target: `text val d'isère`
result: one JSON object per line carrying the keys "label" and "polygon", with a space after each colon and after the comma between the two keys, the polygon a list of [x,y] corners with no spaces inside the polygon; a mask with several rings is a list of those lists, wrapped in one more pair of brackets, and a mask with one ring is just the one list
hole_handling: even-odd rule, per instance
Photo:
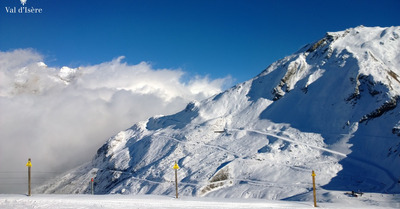
{"label": "text val d'is\u00e8re", "polygon": [[6,12],[9,13],[22,13],[27,14],[42,13],[43,11],[43,9],[42,8],[26,7],[19,7],[17,10],[17,7],[5,7]]}

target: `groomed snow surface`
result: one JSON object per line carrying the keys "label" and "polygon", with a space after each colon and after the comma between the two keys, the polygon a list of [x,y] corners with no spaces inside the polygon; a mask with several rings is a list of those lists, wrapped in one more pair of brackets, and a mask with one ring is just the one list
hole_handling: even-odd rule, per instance
{"label": "groomed snow surface", "polygon": [[[52,209],[56,208],[60,209],[73,208],[85,209],[110,208],[115,209],[122,208],[154,209],[158,208],[195,209],[211,209],[215,208],[222,209],[244,209],[248,208],[255,209],[279,209],[294,208],[298,209],[309,208],[313,208],[313,202],[291,201],[277,201],[257,199],[233,199],[209,198],[181,197],[177,199],[169,196],[143,195],[34,195],[29,197],[25,195],[0,194],[0,208],[5,209]],[[324,194],[333,198],[331,202],[317,202],[317,208],[329,208],[336,209],[347,208],[400,208],[400,195],[370,193],[366,193],[361,197],[352,197],[341,192],[328,192]]]}

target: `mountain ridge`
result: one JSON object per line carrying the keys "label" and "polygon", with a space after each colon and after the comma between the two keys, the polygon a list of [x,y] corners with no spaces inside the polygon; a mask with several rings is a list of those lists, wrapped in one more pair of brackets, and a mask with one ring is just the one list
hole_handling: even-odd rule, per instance
{"label": "mountain ridge", "polygon": [[109,139],[99,150],[92,161],[61,176],[56,180],[36,189],[40,193],[89,193],[88,181],[94,176],[98,193],[169,194],[174,193],[172,167],[176,159],[179,165],[180,192],[184,195],[199,196],[281,199],[310,198],[310,184],[308,180],[311,170],[315,170],[319,178],[319,188],[327,190],[357,190],[396,193],[400,192],[396,174],[400,172],[397,165],[400,161],[400,139],[398,135],[400,120],[398,101],[400,93],[400,54],[400,27],[381,28],[361,26],[339,32],[329,32],[321,39],[305,46],[295,53],[273,63],[257,76],[208,99],[189,103],[185,109],[173,115],[153,117],[146,121],[139,123]]}

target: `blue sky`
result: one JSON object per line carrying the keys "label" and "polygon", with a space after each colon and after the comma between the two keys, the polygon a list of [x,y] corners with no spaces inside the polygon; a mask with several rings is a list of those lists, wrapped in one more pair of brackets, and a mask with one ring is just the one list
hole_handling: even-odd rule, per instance
{"label": "blue sky", "polygon": [[352,0],[324,1],[320,0],[300,1],[252,0],[248,1],[224,0],[196,0],[174,1],[148,0],[94,0],[72,1],[50,0],[28,0],[25,6],[44,9],[42,14],[11,14],[6,12],[6,7],[21,7],[20,0],[0,0],[0,51],[7,51],[20,48],[32,48],[42,54],[47,65],[56,67],[67,66],[74,67],[97,64],[111,60],[119,56],[126,56],[125,61],[130,64],[136,64],[142,61],[150,62],[156,68],[180,68],[190,76],[199,75],[209,75],[212,79],[230,75],[235,79],[235,83],[247,80],[258,74],[271,63],[292,53],[306,44],[322,38],[326,32],[343,30],[360,25],[371,26],[389,26],[400,25],[400,0]]}

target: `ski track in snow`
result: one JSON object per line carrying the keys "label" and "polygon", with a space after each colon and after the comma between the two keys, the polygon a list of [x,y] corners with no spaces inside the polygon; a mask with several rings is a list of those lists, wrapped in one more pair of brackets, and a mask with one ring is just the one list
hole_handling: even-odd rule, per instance
{"label": "ski track in snow", "polygon": [[182,143],[197,146],[201,146],[213,148],[223,151],[232,155],[236,158],[241,158],[243,157],[239,157],[239,154],[226,149],[220,146],[207,144],[203,143],[198,143],[185,141],[179,140],[173,137],[164,135],[158,135],[158,137],[162,137],[170,139],[175,141],[179,143]]}
{"label": "ski track in snow", "polygon": [[[245,182],[249,184],[262,186],[266,186],[270,187],[273,186],[277,186],[276,182],[255,180],[239,178],[232,178],[230,179],[224,180],[211,182],[207,181],[196,183],[179,182],[180,185],[184,185],[193,186],[199,189],[210,184],[217,184],[223,182]],[[208,147],[222,151],[232,155],[237,159],[248,160],[238,156],[239,154],[229,150],[220,146],[193,142],[180,140],[170,136],[164,135],[157,135],[157,137],[168,139],[183,144],[197,146],[201,146]],[[131,174],[131,179],[133,179],[154,184],[175,184],[175,181],[158,181],[150,180],[143,178],[134,177],[134,173],[126,171],[120,170],[111,169],[107,169],[107,170]],[[264,133],[260,131],[250,130],[246,130],[248,131],[266,135],[274,136],[283,140],[299,144],[303,144],[309,146],[308,144],[298,142],[279,136],[273,135],[275,134],[270,134]],[[291,167],[295,169],[306,170],[310,170],[305,168],[297,167]],[[291,184],[286,184],[284,185],[280,184],[279,186],[297,185],[297,183],[293,183]],[[319,147],[311,146],[317,149]],[[240,130],[238,129],[229,129],[232,130]],[[311,182],[308,187],[312,186]],[[284,166],[286,165],[281,164]],[[331,151],[334,152],[336,151]]]}
{"label": "ski track in snow", "polygon": [[[347,157],[347,155],[343,153],[332,150],[329,149],[316,146],[301,142],[297,141],[281,136],[280,136],[273,134],[261,131],[255,130],[246,130],[246,131],[260,134],[264,135],[271,136],[281,139],[288,142],[300,145],[304,145],[312,148],[324,151],[340,156],[345,157]],[[239,131],[239,129],[233,129],[231,130]]]}
{"label": "ski track in snow", "polygon": [[[290,143],[307,146],[312,148],[318,150],[324,151],[341,157],[347,158],[355,162],[360,163],[376,168],[380,170],[393,180],[394,183],[385,189],[389,191],[396,186],[397,182],[397,178],[386,169],[376,164],[363,159],[352,157],[340,152],[333,150],[297,141],[286,137],[263,131],[251,129],[240,129],[232,128],[228,131],[245,131],[263,135],[267,136],[271,136],[282,140]],[[276,182],[255,180],[250,179],[236,178],[233,178],[225,180],[212,182],[205,181],[196,183],[179,182],[180,185],[185,185],[195,187],[199,189],[210,184],[217,184],[222,182],[227,183],[238,182],[236,183],[244,182],[249,184],[269,187],[274,186],[278,186],[280,187],[296,185],[297,183],[281,185],[283,184],[277,185]],[[162,138],[174,141],[181,144],[196,146],[202,146],[211,148],[219,150],[227,153],[234,156],[237,159],[248,160],[240,156],[240,154],[234,152],[223,147],[217,145],[213,145],[204,143],[192,142],[185,140],[180,140],[168,135],[161,134],[157,134],[156,136]],[[176,182],[172,181],[158,181],[150,180],[143,178],[134,177],[134,174],[131,172],[120,170],[109,169],[107,170],[130,174],[130,178],[139,181],[147,182],[153,184],[170,184],[172,185]],[[309,168],[305,168],[293,166],[290,168],[311,171]],[[310,187],[313,185],[311,183],[306,187]],[[320,185],[316,185],[319,187]]]}
{"label": "ski track in snow", "polygon": [[[395,182],[391,185],[387,186],[386,190],[389,191],[397,185],[397,178],[388,170],[372,162],[362,159],[350,156],[346,154],[333,150],[321,147],[316,146],[290,139],[289,138],[277,135],[276,134],[258,130],[248,129],[240,129],[232,128],[228,131],[246,131],[263,135],[275,137],[290,143],[307,146],[315,149],[323,151],[342,157],[347,158],[355,162],[360,163],[376,168],[380,170],[391,179]],[[212,148],[220,150],[230,154],[237,158],[243,159],[243,157],[239,157],[239,154],[229,150],[220,146],[201,143],[190,142],[188,141],[179,140],[173,137],[165,135],[158,135],[158,137],[163,137],[175,141],[179,143],[187,144],[197,146],[203,146]],[[237,181],[242,181],[259,185],[270,185],[274,183],[272,182],[259,181],[257,180],[255,181],[247,179],[231,179],[225,180],[220,182]],[[199,185],[187,183],[181,183],[193,186],[199,186]],[[137,178],[138,180],[149,181],[145,179],[142,179]],[[151,182],[154,183],[168,183],[166,182]],[[217,181],[212,183],[218,183]]]}
{"label": "ski track in snow", "polygon": [[[390,190],[392,189],[398,184],[397,179],[390,171],[381,166],[367,160],[355,157],[349,156],[343,153],[325,148],[320,147],[301,142],[296,141],[288,138],[265,132],[256,130],[245,130],[247,131],[264,135],[271,136],[281,139],[285,141],[301,145],[309,146],[309,147],[327,152],[343,157],[345,157],[353,161],[364,164],[368,166],[374,167],[386,174],[389,178],[393,180],[393,184],[387,187],[386,190]],[[238,131],[242,131],[239,129],[229,129],[231,130]]]}
{"label": "ski track in snow", "polygon": [[[278,186],[277,183],[272,181],[264,181],[247,179],[239,178],[233,178],[231,179],[223,180],[219,181],[207,182],[209,181],[204,182],[200,182],[197,184],[195,183],[179,182],[179,185],[184,185],[196,187],[198,189],[211,184],[216,184],[224,182],[224,183],[231,182],[245,182],[249,184],[261,186],[268,186],[266,187],[277,186],[281,187],[288,186],[296,185],[299,183],[295,183],[281,184],[281,182]],[[168,184],[175,185],[175,181],[156,181],[132,176],[128,178],[134,179],[138,181],[149,182],[147,183],[158,184]],[[124,173],[134,174],[133,173],[124,171],[109,169],[107,170],[112,171],[114,171]],[[311,182],[310,184],[309,182],[308,187],[312,187],[312,186]]]}

